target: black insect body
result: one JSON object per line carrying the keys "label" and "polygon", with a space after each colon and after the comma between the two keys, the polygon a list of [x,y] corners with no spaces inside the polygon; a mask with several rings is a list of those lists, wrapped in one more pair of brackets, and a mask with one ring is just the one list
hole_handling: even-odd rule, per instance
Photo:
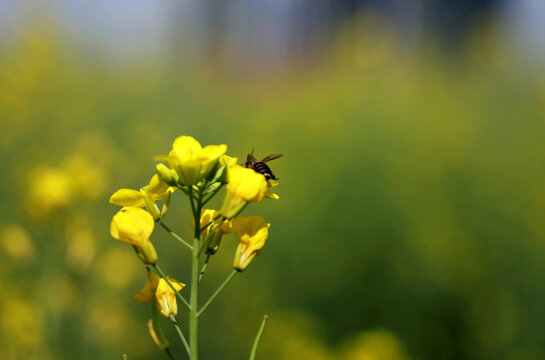
{"label": "black insect body", "polygon": [[252,153],[248,154],[246,161],[243,165],[244,167],[252,169],[256,172],[263,175],[267,180],[271,179],[278,180],[278,179],[273,173],[269,166],[265,163],[278,158],[284,155],[280,154],[272,154],[267,156],[260,161],[256,159],[253,155],[253,149]]}

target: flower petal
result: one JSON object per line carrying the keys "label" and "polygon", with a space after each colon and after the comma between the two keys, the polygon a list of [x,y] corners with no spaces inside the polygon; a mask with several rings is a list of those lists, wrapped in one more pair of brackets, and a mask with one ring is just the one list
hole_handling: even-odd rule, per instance
{"label": "flower petal", "polygon": [[145,191],[152,200],[157,200],[166,197],[169,191],[169,185],[165,182],[156,173],[151,179]]}
{"label": "flower petal", "polygon": [[131,189],[120,189],[113,194],[110,198],[110,203],[116,205],[126,207],[140,207],[145,205],[144,195],[139,191]]}

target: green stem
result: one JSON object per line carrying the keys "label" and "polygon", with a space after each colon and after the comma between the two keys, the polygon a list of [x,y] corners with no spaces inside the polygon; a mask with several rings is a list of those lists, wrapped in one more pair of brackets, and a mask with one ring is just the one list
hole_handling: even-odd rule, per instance
{"label": "green stem", "polygon": [[254,360],[256,355],[258,346],[268,319],[268,315],[264,315],[264,317],[257,334],[253,344],[249,360]]}
{"label": "green stem", "polygon": [[191,355],[189,346],[182,332],[174,315],[172,313],[169,317],[169,318],[173,324],[187,352],[191,359]]}
{"label": "green stem", "polygon": [[171,235],[182,244],[190,250],[192,250],[192,246],[187,242],[180,237],[179,235],[174,232],[165,224],[161,221],[157,222]]}
{"label": "green stem", "polygon": [[231,280],[238,272],[234,269],[219,287],[205,304],[198,312],[197,316],[201,316],[202,314],[210,305],[223,289]]}
{"label": "green stem", "polygon": [[199,275],[199,284],[203,276],[208,265],[209,260],[211,256],[211,254],[207,254],[203,265]]}
{"label": "green stem", "polygon": [[191,306],[175,288],[171,282],[165,274],[158,266],[157,264],[152,264],[153,268],[155,269],[159,276],[161,276],[168,284],[175,293],[178,298],[187,308],[187,309],[191,311]]}
{"label": "green stem", "polygon": [[[190,354],[190,360],[198,360],[198,317],[197,313],[198,309],[198,290],[199,270],[200,226],[195,226],[194,236],[192,250],[191,282],[190,303],[191,307],[189,313],[189,332]],[[200,224],[200,215],[202,207],[202,189],[200,189],[196,207],[191,198],[190,200],[193,211],[195,224]],[[192,190],[189,191],[192,195]]]}
{"label": "green stem", "polygon": [[190,203],[193,215],[196,222],[194,223],[196,224],[200,224],[200,216],[198,219],[196,215],[196,210],[194,202],[193,189],[194,188],[190,187],[189,190]]}

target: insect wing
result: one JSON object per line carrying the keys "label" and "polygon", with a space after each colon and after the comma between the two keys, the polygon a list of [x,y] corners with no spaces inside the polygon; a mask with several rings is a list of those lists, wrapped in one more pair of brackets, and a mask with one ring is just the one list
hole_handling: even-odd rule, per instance
{"label": "insect wing", "polygon": [[267,162],[278,158],[283,156],[283,154],[271,154],[267,156],[260,161],[264,162]]}

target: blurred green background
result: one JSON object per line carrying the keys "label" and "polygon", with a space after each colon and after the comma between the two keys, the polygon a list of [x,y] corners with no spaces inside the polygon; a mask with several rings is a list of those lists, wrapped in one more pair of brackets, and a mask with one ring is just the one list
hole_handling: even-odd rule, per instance
{"label": "blurred green background", "polygon": [[[520,51],[507,39],[496,15],[475,17],[456,37],[426,27],[418,42],[408,42],[396,19],[378,11],[350,10],[325,25],[308,30],[310,34],[284,49],[256,54],[227,40],[247,33],[218,31],[218,15],[199,25],[207,40],[172,25],[162,41],[144,38],[150,46],[122,52],[139,41],[142,28],[125,25],[125,37],[104,50],[99,40],[108,36],[75,31],[62,19],[71,17],[59,10],[78,8],[71,1],[22,9],[10,1],[0,2],[17,20],[0,33],[0,162],[2,166],[0,219],[0,359],[120,359],[123,353],[130,359],[166,358],[153,344],[145,327],[150,308],[131,299],[146,281],[145,271],[128,245],[110,238],[109,221],[118,208],[107,201],[116,189],[145,186],[154,172],[154,155],[167,153],[177,135],[192,135],[203,144],[228,144],[228,154],[242,158],[254,147],[258,157],[277,152],[286,156],[269,164],[280,179],[278,202],[271,200],[246,208],[245,215],[262,215],[272,224],[265,250],[224,292],[201,320],[200,341],[203,359],[246,359],[263,313],[270,316],[257,359],[376,360],[433,359],[545,359],[544,313],[545,291],[545,74],[542,59]],[[189,254],[158,227],[152,236],[163,268],[182,282],[189,282]],[[211,262],[201,291],[205,300],[229,272],[237,239],[228,236]],[[182,195],[175,193],[166,224],[190,238],[189,211]],[[185,354],[168,323],[164,324],[177,354]],[[116,9],[125,17],[142,15],[126,4]],[[182,310],[178,319],[185,329],[188,317]],[[317,28],[329,30],[318,37]]]}

